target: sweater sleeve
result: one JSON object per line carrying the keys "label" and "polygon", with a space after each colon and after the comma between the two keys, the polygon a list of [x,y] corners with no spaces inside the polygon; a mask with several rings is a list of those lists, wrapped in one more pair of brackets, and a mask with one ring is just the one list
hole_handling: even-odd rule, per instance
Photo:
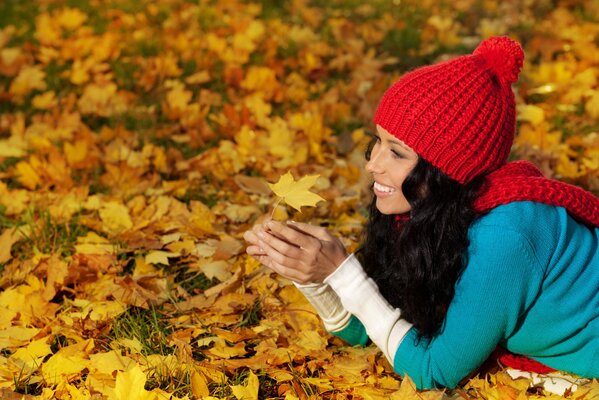
{"label": "sweater sleeve", "polygon": [[471,234],[466,267],[456,285],[454,297],[450,305],[440,333],[430,340],[417,340],[416,332],[412,329],[400,344],[394,359],[394,370],[402,375],[407,374],[415,383],[418,388],[455,387],[461,380],[474,371],[487,359],[496,346],[506,340],[517,329],[520,317],[533,302],[541,286],[542,270],[531,245],[522,234],[504,227],[486,226]]}
{"label": "sweater sleeve", "polygon": [[401,310],[390,305],[381,294],[375,282],[367,276],[360,263],[355,256],[351,255],[334,272],[325,279],[325,283],[329,284],[338,295],[345,309],[357,317],[365,329],[369,337],[379,348],[392,365],[393,364],[394,354],[400,343],[413,326],[401,317]]}

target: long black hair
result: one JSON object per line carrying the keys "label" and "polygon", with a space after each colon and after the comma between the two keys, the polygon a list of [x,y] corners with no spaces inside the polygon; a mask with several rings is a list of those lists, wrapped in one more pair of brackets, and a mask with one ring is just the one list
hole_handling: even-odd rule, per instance
{"label": "long black hair", "polygon": [[419,157],[416,165],[403,182],[402,190],[412,209],[408,216],[384,215],[377,210],[375,197],[371,203],[363,245],[358,254],[368,275],[374,279],[383,295],[390,304],[401,309],[403,317],[414,325],[420,338],[430,338],[437,334],[441,328],[449,305],[454,295],[454,287],[466,263],[466,251],[469,245],[468,228],[476,217],[472,204],[482,182],[480,177],[464,185],[451,178],[425,160]]}

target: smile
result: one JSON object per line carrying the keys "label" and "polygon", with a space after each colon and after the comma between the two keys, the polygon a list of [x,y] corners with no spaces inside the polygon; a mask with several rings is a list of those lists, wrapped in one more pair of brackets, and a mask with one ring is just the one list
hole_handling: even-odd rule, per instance
{"label": "smile", "polygon": [[376,182],[375,181],[373,187],[375,191],[382,193],[390,193],[388,194],[395,192],[396,189],[381,184]]}

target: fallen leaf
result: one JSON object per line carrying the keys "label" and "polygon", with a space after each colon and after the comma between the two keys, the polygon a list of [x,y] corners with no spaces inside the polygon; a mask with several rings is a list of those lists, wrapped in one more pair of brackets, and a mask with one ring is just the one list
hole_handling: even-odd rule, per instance
{"label": "fallen leaf", "polygon": [[321,196],[309,191],[319,177],[319,175],[311,175],[305,176],[296,181],[289,170],[286,174],[280,177],[279,181],[273,184],[269,183],[268,185],[274,193],[289,205],[299,211],[301,211],[301,206],[314,206],[319,202],[324,200]]}

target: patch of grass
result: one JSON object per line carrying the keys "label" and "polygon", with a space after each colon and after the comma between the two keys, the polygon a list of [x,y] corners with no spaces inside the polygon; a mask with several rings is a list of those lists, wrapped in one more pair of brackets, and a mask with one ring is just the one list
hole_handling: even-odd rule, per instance
{"label": "patch of grass", "polygon": [[77,238],[88,233],[89,229],[78,223],[78,215],[67,222],[57,223],[52,217],[48,210],[27,210],[19,221],[15,221],[12,226],[16,226],[23,227],[24,239],[16,243],[13,251],[20,256],[21,259],[26,259],[37,253],[50,254],[58,254],[63,257],[71,256],[74,252]]}
{"label": "patch of grass", "polygon": [[261,18],[268,19],[272,19],[276,18],[281,19],[287,19],[290,15],[289,13],[291,1],[287,0],[258,0],[254,2],[262,6]]}
{"label": "patch of grass", "polygon": [[215,278],[209,279],[204,273],[196,271],[189,271],[186,265],[182,266],[179,266],[175,276],[175,283],[182,287],[186,291],[189,293],[194,294],[200,293],[221,282]]}
{"label": "patch of grass", "polygon": [[181,143],[167,137],[155,137],[150,139],[150,140],[154,145],[164,147],[165,149],[170,148],[175,149],[180,152],[182,156],[186,159],[190,159],[204,151],[204,147],[195,148],[187,143]]}
{"label": "patch of grass", "polygon": [[63,92],[67,92],[71,91],[72,86],[68,80],[63,77],[64,70],[65,71],[71,67],[66,64],[59,64],[55,61],[52,61],[46,66],[44,70],[46,74],[45,81],[47,84],[47,91],[54,91],[57,95]]}
{"label": "patch of grass", "polygon": [[14,392],[20,394],[38,396],[42,394],[43,388],[43,382],[31,382],[32,375],[24,374],[24,370],[22,368],[13,378],[14,388],[15,386]]}
{"label": "patch of grass", "polygon": [[250,327],[258,325],[261,319],[263,319],[262,304],[261,299],[257,299],[250,307],[243,311],[241,321],[236,325],[239,327]]}
{"label": "patch of grass", "polygon": [[31,42],[35,41],[34,35],[35,31],[34,26],[35,16],[39,14],[39,6],[36,2],[16,0],[5,0],[0,2],[0,27],[6,27],[11,25],[17,28],[16,32],[12,37],[7,46],[10,47],[20,45],[26,42]]}
{"label": "patch of grass", "polygon": [[168,323],[167,319],[157,308],[153,307],[146,309],[139,307],[132,306],[113,321],[111,329],[108,335],[108,339],[135,339],[141,343],[142,347],[141,351],[143,355],[157,354],[164,355],[174,354],[174,348],[168,344],[167,336],[172,332],[172,326]]}
{"label": "patch of grass", "polygon": [[149,376],[144,387],[146,390],[150,391],[156,388],[166,391],[172,396],[183,397],[192,395],[191,384],[191,371],[187,368],[182,368],[179,366],[170,366],[166,364],[162,364],[154,367],[153,369],[149,371]]}
{"label": "patch of grass", "polygon": [[217,192],[207,193],[205,187],[200,185],[190,185],[182,196],[178,197],[179,200],[187,204],[188,204],[192,201],[199,201],[203,203],[210,208],[214,207],[217,203],[219,199]]}
{"label": "patch of grass", "polygon": [[20,157],[8,157],[4,158],[0,158],[0,172],[5,172],[7,171],[18,163],[18,162],[22,160],[22,158]]}
{"label": "patch of grass", "polygon": [[249,375],[249,369],[245,368],[239,368],[234,371],[233,375],[227,377],[227,379],[222,382],[215,383],[211,383],[208,385],[211,395],[218,398],[231,398],[232,394],[230,387],[232,385],[239,385],[244,383],[247,379]]}
{"label": "patch of grass", "polygon": [[58,351],[62,348],[67,346],[70,344],[67,337],[61,334],[58,334],[53,337],[52,344],[51,342],[50,346],[52,353],[56,353]]}
{"label": "patch of grass", "polygon": [[136,82],[135,73],[140,69],[139,65],[129,61],[121,59],[117,59],[110,62],[110,67],[114,74],[116,82],[119,88],[126,90],[132,91],[136,90]]}

